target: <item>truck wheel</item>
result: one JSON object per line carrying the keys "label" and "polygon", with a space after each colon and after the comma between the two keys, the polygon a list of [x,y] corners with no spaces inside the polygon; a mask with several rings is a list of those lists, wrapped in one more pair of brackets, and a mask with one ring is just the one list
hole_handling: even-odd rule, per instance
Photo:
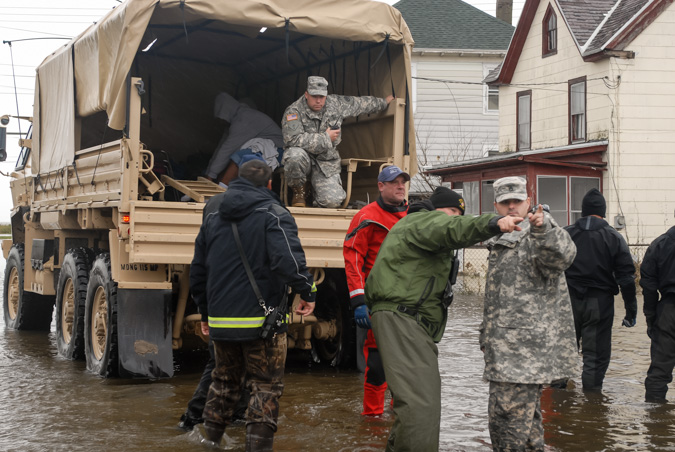
{"label": "truck wheel", "polygon": [[6,264],[4,280],[3,301],[4,320],[7,328],[18,330],[32,330],[49,331],[51,323],[54,300],[54,296],[46,296],[24,291],[24,246],[21,242],[13,245],[10,250]]}
{"label": "truck wheel", "polygon": [[315,361],[329,363],[332,367],[355,368],[355,328],[352,316],[350,312],[348,299],[340,299],[335,289],[325,282],[319,286],[315,314],[319,319],[326,320],[335,319],[338,330],[337,334],[333,339],[324,340],[312,339],[312,355]]}
{"label": "truck wheel", "polygon": [[91,270],[87,287],[85,310],[84,340],[87,369],[92,372],[104,377],[112,377],[117,375],[118,367],[117,328],[117,284],[112,280],[109,253],[102,253],[96,257]]}
{"label": "truck wheel", "polygon": [[69,250],[64,257],[57,285],[56,310],[55,308],[57,347],[59,354],[66,359],[84,359],[84,326],[85,306],[91,261],[89,250],[79,248]]}

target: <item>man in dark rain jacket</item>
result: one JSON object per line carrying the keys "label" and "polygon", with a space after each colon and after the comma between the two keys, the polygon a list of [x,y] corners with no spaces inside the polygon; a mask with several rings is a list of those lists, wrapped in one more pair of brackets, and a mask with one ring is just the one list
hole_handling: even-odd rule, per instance
{"label": "man in dark rain jacket", "polygon": [[573,224],[565,228],[576,245],[577,253],[572,265],[565,271],[566,278],[572,304],[577,342],[577,347],[581,343],[583,358],[582,385],[584,390],[598,391],[602,389],[603,381],[611,358],[611,334],[614,315],[614,296],[621,290],[626,312],[623,325],[630,328],[636,324],[637,306],[635,280],[635,265],[624,238],[604,220],[606,212],[606,202],[600,191],[594,188],[585,195],[582,201],[582,217]]}
{"label": "man in dark rain jacket", "polygon": [[646,394],[644,399],[648,402],[663,403],[667,402],[665,397],[668,389],[668,384],[672,382],[672,376],[675,363],[675,227],[671,227],[666,233],[656,238],[650,245],[646,253],[640,268],[641,277],[640,284],[643,290],[644,302],[643,312],[646,318],[647,328],[647,333],[651,339],[651,362],[645,382]]}
{"label": "man in dark rain jacket", "polygon": [[436,344],[442,338],[447,320],[447,301],[444,305],[444,293],[451,270],[454,250],[485,240],[501,232],[509,232],[520,229],[517,225],[522,219],[487,214],[476,217],[464,217],[465,200],[449,188],[439,186],[428,201],[411,205],[408,215],[393,226],[382,245],[365,286],[366,303],[372,313],[372,327],[381,355],[387,381],[393,397],[396,418],[391,430],[386,451],[437,451],[439,447],[441,404],[441,385]]}
{"label": "man in dark rain jacket", "polygon": [[[240,385],[243,378],[251,393],[246,418],[247,428],[246,449],[271,451],[279,410],[279,398],[283,391],[283,377],[287,346],[285,321],[275,333],[264,339],[260,337],[267,309],[275,310],[269,315],[275,315],[285,300],[285,284],[290,286],[303,298],[295,313],[306,316],[313,311],[316,291],[313,279],[306,266],[304,253],[297,235],[297,227],[291,215],[269,189],[271,170],[263,161],[252,160],[240,166],[239,177],[234,180],[224,195],[218,212],[208,216],[201,228],[196,241],[190,276],[192,294],[202,316],[202,330],[210,334],[215,349],[216,365],[204,412],[204,428],[206,439],[219,444],[227,425],[231,423],[234,409],[240,394]],[[259,303],[240,256],[232,227],[236,223],[241,244],[264,303]]]}

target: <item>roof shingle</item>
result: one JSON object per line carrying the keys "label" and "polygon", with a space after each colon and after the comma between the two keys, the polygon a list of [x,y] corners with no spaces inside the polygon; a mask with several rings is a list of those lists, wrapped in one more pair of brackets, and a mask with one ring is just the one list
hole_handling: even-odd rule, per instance
{"label": "roof shingle", "polygon": [[507,49],[514,30],[513,26],[486,13],[460,0],[401,0],[394,5],[402,14],[412,33],[416,48],[447,49],[503,50]]}

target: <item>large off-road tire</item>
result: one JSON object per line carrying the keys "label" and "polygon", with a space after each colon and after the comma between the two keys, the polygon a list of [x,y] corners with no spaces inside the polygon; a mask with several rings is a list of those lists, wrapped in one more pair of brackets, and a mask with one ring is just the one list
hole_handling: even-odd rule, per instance
{"label": "large off-road tire", "polygon": [[89,277],[85,306],[85,356],[88,370],[103,377],[116,377],[118,373],[117,315],[117,284],[112,280],[109,253],[102,253],[95,258]]}
{"label": "large off-road tire", "polygon": [[86,296],[93,252],[84,248],[70,249],[64,257],[57,285],[56,307],[55,311],[57,347],[60,355],[67,359],[84,359],[84,325]]}
{"label": "large off-road tire", "polygon": [[24,246],[21,242],[12,246],[7,259],[4,278],[3,303],[4,318],[7,328],[18,330],[32,330],[49,331],[51,322],[55,296],[46,296],[24,291]]}
{"label": "large off-road tire", "polygon": [[325,340],[312,339],[312,356],[314,360],[323,363],[327,363],[334,367],[345,368],[355,368],[355,353],[356,349],[355,342],[355,326],[350,307],[345,277],[336,273],[327,273],[326,280],[318,288],[315,315],[321,320],[329,321],[335,319],[338,332],[334,338]]}

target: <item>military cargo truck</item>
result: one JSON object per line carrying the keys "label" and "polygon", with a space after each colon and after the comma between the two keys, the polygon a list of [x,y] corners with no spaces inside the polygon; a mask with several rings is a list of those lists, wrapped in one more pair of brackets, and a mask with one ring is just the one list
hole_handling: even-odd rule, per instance
{"label": "military cargo truck", "polygon": [[[396,96],[385,112],[346,120],[342,130],[343,183],[349,197],[341,209],[289,208],[296,220],[308,263],[318,280],[318,298],[314,316],[290,318],[289,348],[310,350],[315,359],[338,365],[353,365],[355,346],[341,247],[349,223],[359,206],[378,197],[376,177],[381,167],[393,163],[412,173],[416,170],[411,107],[411,35],[399,12],[386,4],[365,0],[239,0],[235,2],[205,2],[185,0],[127,0],[85,31],[47,57],[37,70],[33,125],[10,182],[14,206],[12,213],[12,239],[2,243],[6,264],[3,304],[5,322],[9,328],[48,330],[54,317],[59,354],[70,359],[86,359],[88,370],[106,376],[163,378],[173,376],[173,350],[197,346],[200,318],[189,296],[189,270],[205,201],[223,189],[201,175],[227,125],[213,119],[214,98],[223,91],[239,99],[246,97],[274,120],[280,120],[285,108],[304,93],[309,74],[328,78],[330,94]],[[282,170],[275,173],[274,188],[284,200],[289,196]]]}

